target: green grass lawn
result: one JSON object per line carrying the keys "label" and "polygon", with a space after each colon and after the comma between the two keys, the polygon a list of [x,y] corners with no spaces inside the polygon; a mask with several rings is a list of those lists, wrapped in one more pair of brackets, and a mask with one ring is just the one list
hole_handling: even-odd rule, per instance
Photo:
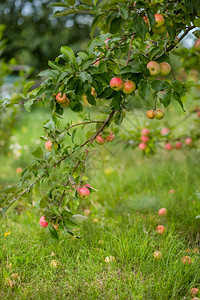
{"label": "green grass lawn", "polygon": [[[97,150],[105,160],[96,161],[88,171],[89,183],[99,191],[80,204],[79,213],[89,208],[88,219],[83,223],[76,235],[81,235],[82,239],[76,239],[59,232],[60,237],[59,242],[51,239],[47,229],[41,228],[38,222],[41,214],[30,204],[21,199],[0,221],[1,230],[0,239],[1,243],[0,252],[0,299],[159,299],[191,299],[190,289],[194,287],[200,288],[200,257],[199,250],[200,236],[199,232],[200,220],[195,217],[200,214],[199,178],[200,174],[198,152],[192,151],[181,153],[174,152],[170,153],[161,152],[149,159],[143,158],[138,150],[128,150],[120,153],[116,156],[112,156],[106,148],[99,146]],[[27,116],[21,122],[16,132],[16,142],[28,146],[31,138],[33,141],[38,134],[39,127],[38,123],[42,117],[42,113],[35,112],[35,122]],[[15,160],[10,157],[3,157],[3,163],[0,167],[1,176],[1,182],[9,182],[16,181],[18,176],[14,173],[16,167],[25,165],[30,156],[30,151],[23,150],[26,160],[21,157]],[[22,137],[23,130],[29,130],[32,125],[37,132],[33,135]],[[164,235],[157,234],[155,230],[157,225],[164,225],[166,229]],[[192,264],[183,265],[181,260],[183,256],[191,256]],[[168,212],[167,216],[158,216],[158,210],[163,207],[167,207]],[[162,251],[162,258],[155,260],[153,256],[154,251]],[[105,257],[114,257],[112,261],[105,263]],[[168,194],[169,189],[174,189],[176,194]],[[37,200],[38,195],[33,194],[31,200]]]}

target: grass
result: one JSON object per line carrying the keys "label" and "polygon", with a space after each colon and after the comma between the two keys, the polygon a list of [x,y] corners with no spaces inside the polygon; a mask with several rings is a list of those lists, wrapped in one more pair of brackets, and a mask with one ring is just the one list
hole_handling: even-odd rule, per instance
{"label": "grass", "polygon": [[[199,159],[198,152],[192,151],[180,154],[162,152],[150,159],[144,159],[137,150],[127,150],[114,158],[104,147],[97,147],[105,161],[95,161],[95,165],[87,172],[91,183],[98,191],[82,203],[79,209],[80,214],[86,209],[90,209],[90,214],[77,233],[82,235],[82,239],[75,239],[70,236],[66,236],[61,233],[59,242],[52,240],[47,230],[39,226],[38,221],[40,216],[36,208],[22,200],[13,207],[0,221],[1,230],[0,239],[1,243],[0,252],[0,299],[135,299],[190,299],[190,288],[195,287],[200,288],[200,254],[194,249],[199,248],[200,239],[199,232],[200,220],[196,218],[200,211],[200,204],[199,197],[195,193],[199,193]],[[29,145],[31,140],[35,139],[34,135],[23,134],[23,126],[29,132],[32,125],[38,136],[39,125],[43,114],[36,111],[31,118],[27,115],[21,121],[15,135],[17,144]],[[3,157],[3,163],[0,167],[1,176],[1,182],[7,183],[17,180],[14,169],[24,163],[21,157],[15,160],[11,157]],[[163,235],[158,235],[155,230],[157,225],[164,225],[167,232]],[[192,258],[192,265],[182,265],[181,258],[187,255]],[[167,207],[168,213],[166,217],[158,217],[158,210],[162,207]],[[158,250],[162,252],[162,258],[158,260],[153,259],[153,253]],[[112,256],[115,260],[106,264],[105,258]],[[24,156],[27,161],[30,157],[29,151],[24,151]],[[175,189],[176,194],[168,194],[169,189]],[[33,193],[32,200],[36,200],[38,196]]]}

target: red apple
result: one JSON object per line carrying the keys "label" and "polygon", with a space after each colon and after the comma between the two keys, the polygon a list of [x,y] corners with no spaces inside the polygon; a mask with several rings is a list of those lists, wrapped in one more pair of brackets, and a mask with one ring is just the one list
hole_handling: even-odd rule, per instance
{"label": "red apple", "polygon": [[191,146],[193,142],[191,138],[189,137],[185,139],[185,144],[190,146],[190,144]]}
{"label": "red apple", "polygon": [[44,228],[46,228],[48,226],[48,222],[45,221],[45,216],[42,216],[39,221],[40,225]]}
{"label": "red apple", "polygon": [[80,197],[80,198],[84,199],[88,197],[90,194],[90,190],[86,187],[81,187],[78,192]]}
{"label": "red apple", "polygon": [[122,89],[124,84],[123,83],[122,79],[118,78],[119,77],[115,77],[111,79],[110,82],[110,87],[115,90],[117,91]]}
{"label": "red apple", "polygon": [[176,141],[175,143],[175,147],[176,149],[180,149],[182,147],[182,143],[180,141]]}
{"label": "red apple", "polygon": [[145,143],[140,143],[139,146],[138,146],[141,151],[145,150],[147,146]]}
{"label": "red apple", "polygon": [[97,134],[96,141],[97,143],[101,145],[103,145],[105,142],[105,140],[101,135],[100,133],[98,136]]}
{"label": "red apple", "polygon": [[158,251],[155,251],[153,255],[156,260],[157,258],[157,260],[161,258],[162,256],[162,252]]}
{"label": "red apple", "polygon": [[108,136],[106,138],[107,143],[108,142],[112,142],[114,138],[114,133],[111,131],[110,131]]}
{"label": "red apple", "polygon": [[148,128],[144,128],[144,130],[143,128],[141,132],[142,136],[148,136],[150,134],[150,130]]}
{"label": "red apple", "polygon": [[16,173],[18,174],[22,172],[22,168],[21,167],[17,167],[19,168],[16,168]]}
{"label": "red apple", "polygon": [[169,151],[173,149],[173,145],[170,143],[166,143],[164,147],[166,151],[167,149]]}
{"label": "red apple", "polygon": [[194,48],[195,50],[199,52],[200,50],[200,39],[198,39],[195,41]]}
{"label": "red apple", "polygon": [[49,140],[45,143],[45,148],[49,151],[51,151],[52,147],[52,142],[53,141]]}
{"label": "red apple", "polygon": [[144,22],[147,23],[145,24],[149,26],[149,21],[147,16],[145,16],[147,15],[143,16]]}
{"label": "red apple", "polygon": [[136,85],[133,81],[129,80],[125,82],[123,87],[123,91],[125,94],[129,94],[133,92],[134,90],[135,92],[136,86]]}
{"label": "red apple", "polygon": [[185,257],[181,257],[183,258],[181,259],[183,264],[187,265],[185,264],[191,264],[192,263],[191,258],[192,257],[187,256],[183,256]]}
{"label": "red apple", "polygon": [[191,288],[190,292],[191,292],[192,295],[196,295],[199,291],[199,289],[197,288]]}
{"label": "red apple", "polygon": [[164,25],[165,21],[163,16],[160,14],[156,14],[154,15],[155,21],[155,25],[154,26],[155,28],[159,28]]}
{"label": "red apple", "polygon": [[96,99],[97,96],[97,92],[96,94],[95,90],[93,86],[91,90],[91,95],[93,95]]}
{"label": "red apple", "polygon": [[147,110],[146,116],[150,119],[154,119],[154,111],[153,110],[149,110],[148,112]]}
{"label": "red apple", "polygon": [[156,232],[159,234],[164,234],[165,230],[165,227],[162,225],[158,225],[156,228]]}
{"label": "red apple", "polygon": [[162,216],[166,216],[167,214],[167,209],[165,208],[161,208],[158,212],[159,215]]}
{"label": "red apple", "polygon": [[169,192],[169,194],[174,194],[175,192],[175,190],[174,189],[170,189]]}
{"label": "red apple", "polygon": [[149,141],[149,137],[145,136],[141,136],[141,138],[140,138],[143,143],[147,143]]}
{"label": "red apple", "polygon": [[169,134],[170,130],[171,129],[165,127],[161,129],[163,130],[160,131],[160,133],[162,136],[167,136]]}
{"label": "red apple", "polygon": [[171,67],[169,63],[165,62],[161,62],[163,63],[160,63],[160,75],[163,76],[168,76],[169,75],[171,71]]}
{"label": "red apple", "polygon": [[159,120],[163,118],[165,114],[163,110],[161,109],[156,109],[154,112],[154,117]]}
{"label": "red apple", "polygon": [[161,70],[160,67],[159,63],[158,63],[155,61],[150,61],[147,65],[148,70],[149,68],[150,74],[151,76],[155,76],[159,75]]}

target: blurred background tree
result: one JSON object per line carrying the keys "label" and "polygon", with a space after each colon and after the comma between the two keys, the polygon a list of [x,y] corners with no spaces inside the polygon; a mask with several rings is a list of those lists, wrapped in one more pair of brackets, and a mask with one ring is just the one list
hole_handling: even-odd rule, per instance
{"label": "blurred background tree", "polygon": [[52,18],[53,12],[55,12],[55,8],[48,6],[56,1],[42,0],[5,0],[0,2],[0,19],[2,24],[5,24],[6,28],[4,36],[7,40],[7,47],[4,56],[5,60],[9,60],[13,57],[17,58],[18,63],[24,65],[29,65],[35,68],[35,75],[42,69],[46,68],[49,59],[53,59],[58,55],[60,47],[63,45],[70,45],[75,52],[85,49],[86,46],[89,39],[90,29],[92,18],[90,15],[71,15],[67,17]]}

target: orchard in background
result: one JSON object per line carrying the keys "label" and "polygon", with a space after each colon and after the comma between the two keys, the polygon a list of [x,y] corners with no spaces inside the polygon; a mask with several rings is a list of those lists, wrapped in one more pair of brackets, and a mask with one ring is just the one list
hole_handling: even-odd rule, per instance
{"label": "orchard in background", "polygon": [[[35,159],[23,172],[18,186],[1,187],[1,204],[2,212],[6,211],[13,203],[33,190],[43,195],[36,204],[41,213],[40,223],[42,227],[48,227],[51,234],[54,238],[58,238],[57,230],[74,235],[74,231],[85,218],[81,215],[75,215],[74,213],[81,199],[89,197],[95,190],[88,182],[88,178],[84,175],[90,153],[97,147],[114,139],[113,128],[120,125],[128,112],[138,107],[138,98],[151,104],[151,109],[145,112],[148,118],[162,123],[161,119],[166,118],[165,109],[173,101],[177,101],[184,110],[181,98],[195,83],[178,81],[175,77],[169,54],[180,55],[182,50],[177,48],[178,43],[194,28],[200,26],[199,1],[123,1],[119,3],[115,1],[82,1],[77,6],[75,1],[71,0],[52,4],[63,9],[55,13],[54,17],[66,16],[79,13],[84,14],[92,14],[94,18],[91,29],[91,38],[85,52],[74,53],[72,49],[67,46],[62,46],[60,50],[61,54],[53,61],[49,61],[49,68],[38,75],[45,79],[38,88],[31,90],[34,82],[29,82],[24,86],[23,94],[16,96],[10,103],[7,99],[1,101],[1,107],[5,108],[22,102],[27,111],[31,111],[32,103],[39,102],[51,110],[51,114],[43,125],[44,135],[40,137],[44,143],[33,152]],[[68,119],[63,127],[63,110],[71,110],[78,113],[82,112],[82,121],[76,124]],[[146,151],[149,136],[146,130],[142,137],[139,147],[142,151]],[[195,56],[199,57],[199,39],[197,39],[193,50]],[[76,131],[82,128],[82,140],[79,144],[76,139]],[[161,224],[156,230],[158,234],[164,234],[165,229]],[[166,140],[165,149],[170,150],[174,147]],[[96,110],[103,116],[96,119]],[[97,27],[101,33],[94,37]],[[199,31],[195,30],[194,35],[199,38]],[[186,145],[192,144],[188,139]]]}

